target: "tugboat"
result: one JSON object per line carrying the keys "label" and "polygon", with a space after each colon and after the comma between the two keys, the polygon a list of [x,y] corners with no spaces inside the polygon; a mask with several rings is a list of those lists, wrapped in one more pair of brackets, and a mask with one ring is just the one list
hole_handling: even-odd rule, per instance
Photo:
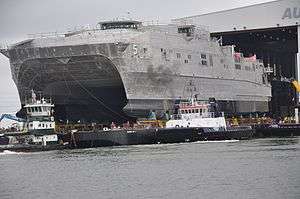
{"label": "tugboat", "polygon": [[253,137],[255,130],[250,126],[246,126],[228,127],[225,120],[224,113],[219,111],[217,101],[213,98],[211,98],[207,101],[199,101],[196,96],[190,95],[194,97],[186,102],[181,102],[175,105],[175,114],[171,116],[170,120],[166,122],[166,130],[181,131],[187,132],[190,131],[195,130],[199,133],[196,139],[199,141],[208,140],[229,140],[234,139],[239,140],[246,139],[250,139]]}
{"label": "tugboat", "polygon": [[27,115],[27,120],[25,124],[25,128],[27,129],[29,135],[31,135],[31,142],[34,144],[41,144],[45,146],[49,143],[57,143],[58,141],[58,137],[55,131],[55,123],[53,115],[53,112],[54,104],[52,104],[51,100],[46,100],[45,98],[41,98],[38,100],[36,99],[36,95],[34,91],[32,90],[31,92],[32,96],[30,100],[24,107],[26,111]]}
{"label": "tugboat", "polygon": [[166,130],[185,131],[185,132],[192,129],[196,129],[198,133],[197,140],[212,140],[241,139],[248,139],[252,138],[254,131],[250,126],[228,127],[227,128],[226,121],[224,116],[224,112],[220,112],[219,109],[218,104],[215,98],[211,98],[207,101],[201,101],[197,99],[197,93],[195,96],[194,91],[198,91],[195,85],[192,79],[186,86],[188,91],[190,92],[190,98],[186,101],[179,101],[179,103],[176,103],[174,107],[175,111],[170,120],[166,122]]}
{"label": "tugboat", "polygon": [[55,130],[55,123],[53,115],[54,103],[53,105],[52,101],[41,97],[38,100],[34,91],[32,89],[31,94],[31,99],[27,101],[24,107],[26,111],[26,119],[24,123],[24,127],[22,132],[18,133],[10,133],[4,134],[8,136],[14,137],[15,143],[1,146],[0,151],[8,150],[13,151],[27,152],[38,151],[43,151],[61,149],[67,148],[67,145],[60,144],[59,141],[61,140]]}
{"label": "tugboat", "polygon": [[198,90],[192,78],[192,80],[188,82],[185,86],[188,92],[190,92],[190,98],[186,101],[179,100],[179,103],[175,103],[174,108],[175,110],[173,115],[171,115],[171,119],[166,122],[166,128],[201,128],[206,129],[210,131],[224,131],[227,129],[225,120],[224,113],[219,111],[217,102],[215,98],[211,98],[207,101],[201,101],[197,99],[198,94],[193,93]]}
{"label": "tugboat", "polygon": [[170,120],[166,122],[166,128],[191,128],[198,127],[211,128],[216,131],[221,130],[223,131],[226,130],[226,123],[224,113],[220,113],[218,110],[218,106],[214,98],[210,98],[208,102],[202,101],[198,101],[196,95],[187,102],[181,102],[175,105],[175,114],[171,116]]}

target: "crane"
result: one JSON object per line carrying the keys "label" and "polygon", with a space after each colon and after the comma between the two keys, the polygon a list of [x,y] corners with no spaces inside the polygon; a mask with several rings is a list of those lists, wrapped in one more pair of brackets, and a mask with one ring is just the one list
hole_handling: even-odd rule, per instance
{"label": "crane", "polygon": [[[290,78],[284,78],[280,81],[288,82],[292,84],[295,89],[297,93],[298,98],[300,95],[300,85],[297,80],[296,80],[292,78],[288,79]],[[297,100],[297,105],[295,107],[295,122],[298,123],[299,123],[299,103]]]}
{"label": "crane", "polygon": [[8,118],[7,119],[19,122],[23,122],[27,120],[20,118],[19,118],[11,114],[2,114],[0,118],[0,123],[4,118]]}
{"label": "crane", "polygon": [[291,80],[291,82],[295,88],[298,93],[300,93],[300,84],[295,80]]}

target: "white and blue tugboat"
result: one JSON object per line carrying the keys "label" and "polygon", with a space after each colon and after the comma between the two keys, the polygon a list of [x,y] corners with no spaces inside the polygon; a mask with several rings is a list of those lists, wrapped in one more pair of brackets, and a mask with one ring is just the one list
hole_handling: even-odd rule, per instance
{"label": "white and blue tugboat", "polygon": [[12,142],[8,141],[8,143],[0,147],[0,152],[5,150],[21,152],[26,152],[43,151],[63,149],[69,147],[65,144],[58,142],[63,139],[57,135],[55,128],[55,122],[53,114],[54,112],[54,105],[51,100],[46,99],[42,97],[36,98],[36,95],[32,89],[31,94],[31,99],[27,100],[24,106],[26,113],[26,119],[22,119],[23,123],[23,131],[17,132],[6,132],[4,137],[8,138],[9,137],[16,141]]}
{"label": "white and blue tugboat", "polygon": [[34,144],[40,144],[44,145],[56,143],[58,142],[58,137],[55,131],[55,123],[53,115],[54,110],[54,105],[51,101],[41,97],[37,100],[36,95],[32,89],[32,94],[31,99],[27,102],[26,103],[24,107],[26,110],[27,115],[27,119],[25,123],[25,127],[27,130],[31,138],[31,142]]}

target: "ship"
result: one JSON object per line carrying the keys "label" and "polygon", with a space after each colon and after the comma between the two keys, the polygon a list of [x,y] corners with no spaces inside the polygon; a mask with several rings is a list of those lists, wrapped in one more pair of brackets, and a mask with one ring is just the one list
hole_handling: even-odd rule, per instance
{"label": "ship", "polygon": [[144,25],[141,21],[127,20],[119,21],[105,21],[98,23],[95,28],[70,31],[64,34],[43,35],[25,40],[11,45],[1,51],[10,61],[12,77],[17,87],[22,107],[17,115],[23,118],[25,102],[32,89],[52,100],[55,105],[55,118],[61,122],[77,121],[75,122],[108,120],[113,121],[147,117],[153,111],[159,116],[168,111],[172,111],[175,101],[188,99],[190,94],[188,83],[192,81],[196,85],[199,100],[208,100],[211,96],[217,100],[220,110],[226,113],[240,113],[267,112],[271,94],[271,87],[267,77],[269,72],[261,60],[254,55],[246,57],[240,52],[235,52],[234,46],[223,46],[221,39],[211,38],[207,28],[188,24],[152,24]]}
{"label": "ship", "polygon": [[194,97],[187,102],[181,102],[175,106],[177,107],[174,115],[171,115],[170,119],[166,123],[166,128],[181,128],[185,127],[188,128],[192,127],[205,128],[210,128],[216,131],[222,131],[226,130],[226,121],[223,113],[218,113],[218,107],[214,100],[212,99],[208,102],[199,101]]}

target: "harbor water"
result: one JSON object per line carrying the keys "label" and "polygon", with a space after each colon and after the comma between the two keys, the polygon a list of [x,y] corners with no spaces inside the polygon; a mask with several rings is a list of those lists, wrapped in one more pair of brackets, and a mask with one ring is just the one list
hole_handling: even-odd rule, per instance
{"label": "harbor water", "polygon": [[300,199],[300,137],[293,138],[273,138],[236,141],[200,142],[192,143],[113,147],[28,153],[15,153],[7,150],[0,154],[0,199],[41,198],[147,198],[231,198],[249,198],[280,199],[285,198]]}

